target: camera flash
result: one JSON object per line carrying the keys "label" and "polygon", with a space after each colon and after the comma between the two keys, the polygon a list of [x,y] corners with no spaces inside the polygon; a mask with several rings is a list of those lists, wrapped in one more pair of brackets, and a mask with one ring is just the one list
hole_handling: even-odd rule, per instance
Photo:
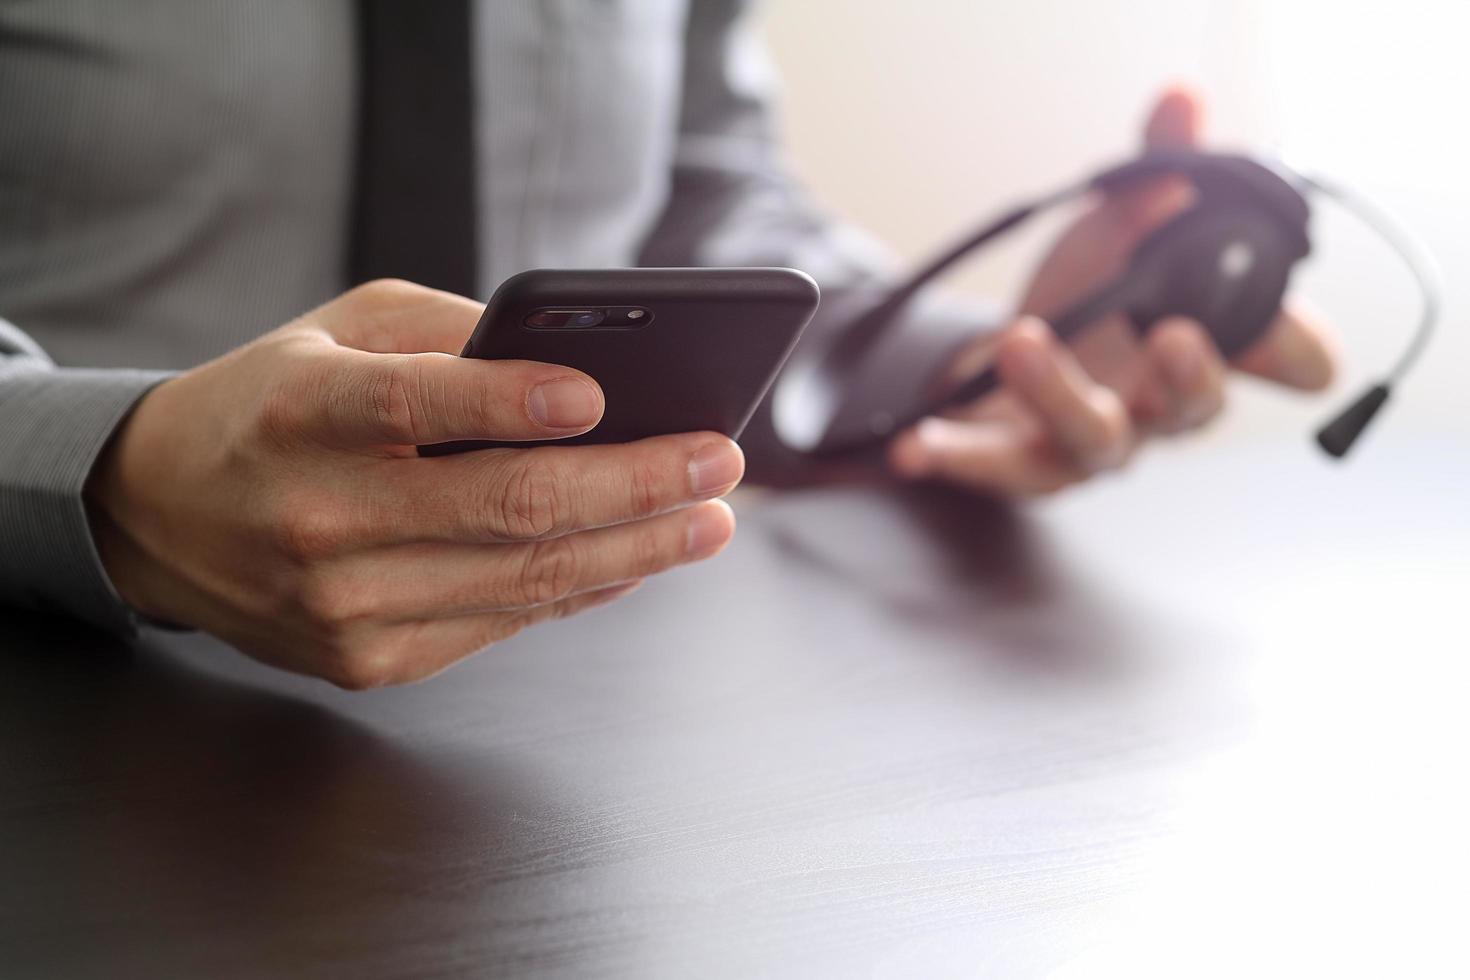
{"label": "camera flash", "polygon": [[645,311],[638,309],[632,309],[627,314],[627,318],[631,320],[641,319],[645,315]]}

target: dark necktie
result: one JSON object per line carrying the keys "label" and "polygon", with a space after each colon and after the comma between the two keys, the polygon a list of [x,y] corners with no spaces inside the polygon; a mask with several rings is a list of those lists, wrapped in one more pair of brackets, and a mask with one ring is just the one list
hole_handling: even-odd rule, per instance
{"label": "dark necktie", "polygon": [[472,106],[470,0],[359,0],[359,120],[354,224],[349,274],[353,283],[380,277],[398,277],[469,296],[476,295],[476,206]]}

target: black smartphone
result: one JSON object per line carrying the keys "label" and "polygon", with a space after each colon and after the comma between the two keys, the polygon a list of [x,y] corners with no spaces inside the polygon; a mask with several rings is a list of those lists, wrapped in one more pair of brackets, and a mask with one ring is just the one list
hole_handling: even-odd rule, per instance
{"label": "black smartphone", "polygon": [[819,305],[819,288],[807,274],[788,268],[629,268],[597,270],[530,270],[511,277],[498,287],[462,353],[465,357],[532,360],[569,366],[585,372],[602,385],[606,414],[595,428],[578,436],[540,442],[460,441],[419,447],[422,455],[438,455],[492,447],[625,442],[662,434],[709,430],[738,438]]}

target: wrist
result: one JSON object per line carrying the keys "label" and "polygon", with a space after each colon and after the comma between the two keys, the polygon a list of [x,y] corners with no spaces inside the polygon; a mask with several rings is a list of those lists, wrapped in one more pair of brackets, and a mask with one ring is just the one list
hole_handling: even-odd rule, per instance
{"label": "wrist", "polygon": [[168,591],[160,586],[167,573],[145,544],[143,530],[150,522],[143,517],[150,505],[147,485],[138,479],[138,474],[152,472],[154,480],[168,468],[139,459],[148,440],[142,437],[147,421],[169,381],[145,394],[120,424],[96,460],[83,489],[83,499],[93,540],[105,573],[120,598],[134,613],[154,622],[177,622],[177,617],[161,599]]}

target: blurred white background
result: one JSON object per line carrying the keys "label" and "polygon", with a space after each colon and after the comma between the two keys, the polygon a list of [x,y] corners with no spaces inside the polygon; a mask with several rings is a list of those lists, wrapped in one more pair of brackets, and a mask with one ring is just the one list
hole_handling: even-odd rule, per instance
{"label": "blurred white background", "polygon": [[[1191,83],[1208,97],[1211,140],[1222,146],[1277,151],[1299,166],[1351,182],[1415,229],[1442,263],[1447,281],[1448,311],[1429,355],[1355,454],[1354,465],[1372,455],[1372,445],[1409,431],[1446,436],[1448,451],[1470,453],[1470,387],[1458,369],[1470,356],[1465,324],[1470,311],[1458,272],[1470,266],[1470,128],[1462,102],[1470,90],[1470,62],[1462,51],[1470,30],[1470,6],[1446,0],[1405,0],[1390,6],[1311,0],[989,0],[766,0],[758,21],[785,81],[782,117],[795,166],[826,205],[872,231],[912,261],[1003,206],[1077,178],[1133,152],[1152,95],[1172,81]],[[1330,316],[1344,338],[1345,376],[1330,396],[1303,398],[1237,382],[1232,412],[1207,439],[1297,438],[1386,368],[1406,340],[1417,308],[1416,294],[1397,260],[1349,217],[1322,205],[1314,221],[1315,257],[1297,281],[1297,292]],[[1010,301],[1051,229],[1039,227],[986,254],[953,281],[959,288]]]}
{"label": "blurred white background", "polygon": [[[1470,856],[1462,830],[1470,799],[1457,761],[1464,739],[1435,728],[1457,717],[1464,661],[1441,656],[1465,638],[1426,634],[1416,610],[1462,601],[1466,566],[1434,548],[1436,529],[1417,526],[1416,496],[1453,492],[1393,472],[1402,452],[1444,454],[1434,465],[1470,466],[1470,304],[1462,271],[1470,268],[1469,4],[1403,0],[1390,5],[1312,0],[767,0],[760,23],[786,81],[784,111],[790,154],[818,197],[914,260],[999,209],[1132,154],[1153,93],[1173,82],[1191,83],[1209,100],[1212,140],[1225,147],[1268,150],[1357,187],[1416,231],[1444,269],[1447,305],[1436,342],[1335,480],[1375,480],[1403,520],[1362,526],[1324,495],[1321,520],[1301,517],[1302,534],[1270,555],[1203,546],[1205,561],[1233,563],[1237,618],[1281,621],[1279,647],[1252,664],[1256,725],[1233,749],[1192,770],[1198,785],[1180,790],[1178,848],[1146,861],[1136,902],[1099,927],[1100,945],[1062,976],[1240,976],[1275,967],[1281,975],[1326,973],[1443,975]],[[1238,472],[1245,487],[1271,466],[1238,512],[1218,515],[1220,535],[1270,503],[1271,483],[1333,465],[1308,445],[1308,432],[1390,365],[1411,331],[1418,298],[1397,259],[1353,219],[1323,202],[1314,216],[1315,254],[1295,290],[1327,315],[1343,337],[1345,376],[1327,396],[1296,396],[1242,379],[1234,383],[1230,412],[1203,437],[1153,451],[1197,456],[1201,480]],[[1012,301],[1047,235],[1031,232],[985,256],[956,282],[962,289]],[[1345,662],[1317,628],[1342,616],[1345,604],[1382,635],[1383,658]],[[1165,541],[1146,543],[1124,536],[1103,547],[1157,556],[1162,569],[1189,568],[1175,546],[1192,546],[1190,502],[1153,499],[1150,505],[1184,515]],[[1144,458],[1126,488],[1090,485],[1046,505],[1064,518],[1088,494],[1117,492],[1116,506],[1136,506],[1150,486]],[[1352,558],[1351,542],[1389,538],[1404,559],[1391,567]],[[1218,601],[1186,574],[1166,602],[1180,611]],[[1225,449],[1264,455],[1236,471]]]}

